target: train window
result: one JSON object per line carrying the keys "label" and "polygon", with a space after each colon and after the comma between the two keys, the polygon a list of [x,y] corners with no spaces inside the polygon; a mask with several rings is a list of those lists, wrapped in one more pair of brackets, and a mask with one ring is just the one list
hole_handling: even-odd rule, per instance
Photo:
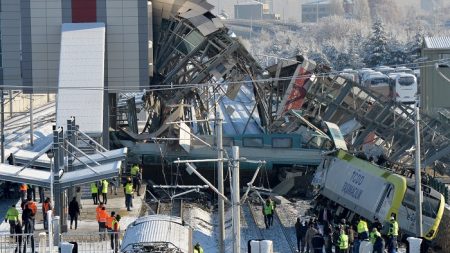
{"label": "train window", "polygon": [[231,137],[223,137],[222,144],[223,142],[223,146],[228,146],[230,147],[234,145],[233,138]]}
{"label": "train window", "polygon": [[263,147],[263,139],[260,137],[246,137],[242,139],[243,146],[246,147]]}
{"label": "train window", "polygon": [[432,218],[435,218],[437,215],[438,209],[439,211],[440,200],[430,196],[424,196],[423,202],[422,205],[422,209],[423,215],[425,215]]}
{"label": "train window", "polygon": [[278,138],[272,138],[272,147],[275,148],[292,148],[292,139],[288,137],[280,137]]}

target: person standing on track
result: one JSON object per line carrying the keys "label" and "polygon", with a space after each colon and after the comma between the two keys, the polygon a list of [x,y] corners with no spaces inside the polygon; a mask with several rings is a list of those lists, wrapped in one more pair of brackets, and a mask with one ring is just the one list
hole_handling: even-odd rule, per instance
{"label": "person standing on track", "polygon": [[10,233],[11,235],[14,234],[16,224],[19,222],[19,213],[15,206],[15,204],[13,204],[7,211],[5,219],[5,222],[9,222],[10,228]]}
{"label": "person standing on track", "polygon": [[103,203],[106,205],[107,204],[107,200],[108,188],[109,182],[105,179],[103,181],[102,179],[101,190],[102,195],[103,199]]}
{"label": "person standing on track", "polygon": [[93,182],[92,184],[91,182],[91,188],[90,186],[93,201],[94,205],[98,205],[97,204],[99,200],[98,195],[98,187],[96,183],[97,182]]}
{"label": "person standing on track", "polygon": [[75,231],[77,228],[78,218],[80,214],[80,209],[79,204],[77,201],[76,197],[73,197],[73,198],[69,205],[70,226],[70,229],[72,229],[73,222],[75,221]]}
{"label": "person standing on track", "polygon": [[305,237],[307,229],[307,226],[304,221],[302,222],[300,218],[297,218],[297,221],[295,225],[298,252],[303,252],[303,251],[305,248]]}

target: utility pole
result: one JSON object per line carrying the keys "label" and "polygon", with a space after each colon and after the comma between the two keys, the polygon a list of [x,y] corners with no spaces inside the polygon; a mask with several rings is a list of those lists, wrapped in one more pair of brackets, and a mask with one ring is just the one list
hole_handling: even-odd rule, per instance
{"label": "utility pole", "polygon": [[239,172],[239,146],[232,146],[233,168],[233,174],[232,172],[233,180],[232,178],[233,184],[232,202],[233,208],[233,253],[240,253],[240,195]]}
{"label": "utility pole", "polygon": [[[222,133],[223,135],[222,127],[223,121],[219,114],[216,118],[217,122],[217,126],[216,129],[217,133],[216,138],[217,136],[218,159],[217,163],[218,169],[218,189],[221,194],[224,194],[223,170],[223,144]],[[224,204],[224,199],[218,197],[219,225],[219,253],[225,253],[225,227]]]}
{"label": "utility pole", "polygon": [[416,237],[422,237],[422,205],[423,199],[421,188],[421,169],[420,138],[420,128],[419,123],[420,119],[419,110],[419,106],[416,102],[415,111],[416,116],[415,123],[415,178],[416,206]]}
{"label": "utility pole", "polygon": [[0,100],[1,104],[0,108],[1,120],[1,124],[0,129],[1,127],[1,163],[4,163],[4,155],[5,157],[4,148],[5,137],[4,134],[4,90],[2,87],[1,91]]}
{"label": "utility pole", "polygon": [[34,137],[33,120],[33,95],[34,94],[30,93],[30,99],[29,97],[30,103],[30,145],[33,146],[34,144]]}

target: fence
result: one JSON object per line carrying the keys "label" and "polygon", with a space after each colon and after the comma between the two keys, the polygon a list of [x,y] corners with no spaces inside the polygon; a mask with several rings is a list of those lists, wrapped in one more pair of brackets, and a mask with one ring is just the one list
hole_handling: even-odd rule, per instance
{"label": "fence", "polygon": [[14,235],[6,234],[0,234],[0,253],[6,253],[23,252],[21,253],[33,252],[46,253],[48,244],[47,240],[47,236],[44,232],[38,235],[34,234],[12,234]]}
{"label": "fence", "polygon": [[[78,251],[77,252],[81,253],[85,252],[98,253],[108,253],[119,252],[120,248],[120,241],[123,236],[123,232],[114,233],[112,232],[91,232],[87,233],[65,233],[61,234],[61,242],[76,242]],[[113,242],[115,242],[115,238],[119,239],[117,244]],[[114,239],[113,241],[110,239]]]}

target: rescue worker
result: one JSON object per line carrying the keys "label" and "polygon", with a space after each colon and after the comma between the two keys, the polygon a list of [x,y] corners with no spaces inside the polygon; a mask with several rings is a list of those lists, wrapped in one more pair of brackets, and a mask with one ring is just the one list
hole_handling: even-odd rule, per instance
{"label": "rescue worker", "polygon": [[138,164],[134,164],[131,168],[130,170],[130,174],[132,178],[134,178],[139,170],[139,168]]}
{"label": "rescue worker", "polygon": [[376,236],[375,241],[373,247],[373,253],[384,253],[385,246],[385,242],[383,238],[379,232],[378,234],[374,235]]}
{"label": "rescue worker", "polygon": [[127,208],[127,211],[131,211],[130,207],[132,207],[132,203],[133,187],[131,180],[131,178],[128,178],[127,183],[125,185],[125,204]]}
{"label": "rescue worker", "polygon": [[112,226],[113,234],[111,238],[115,241],[110,244],[114,246],[113,249],[115,253],[118,253],[119,251],[119,239],[120,225],[119,223],[121,219],[121,217],[120,215],[116,215],[115,219],[112,222]]}
{"label": "rescue worker", "polygon": [[358,237],[360,241],[364,240],[368,238],[368,226],[366,221],[365,221],[363,217],[360,217],[359,224],[358,222],[357,229]]}
{"label": "rescue worker", "polygon": [[369,241],[373,244],[375,244],[376,239],[378,236],[382,236],[381,235],[377,228],[375,227],[373,227],[372,230],[369,235]]}
{"label": "rescue worker", "polygon": [[102,192],[103,202],[106,206],[107,202],[107,200],[108,186],[109,185],[108,181],[104,179],[103,181],[102,179],[102,188],[101,186],[102,191],[100,192]]}
{"label": "rescue worker", "polygon": [[264,221],[267,229],[269,228],[271,224],[270,219],[272,218],[273,220],[273,213],[272,215],[273,208],[271,204],[270,199],[267,199],[263,206],[263,209],[262,209],[264,217]]}
{"label": "rescue worker", "polygon": [[[37,213],[37,207],[36,203],[32,201],[31,197],[29,197],[24,205],[24,210],[28,207],[31,211],[31,221],[33,224],[33,230],[34,232],[35,221],[35,217]],[[24,223],[26,222],[24,221],[23,221]]]}
{"label": "rescue worker", "polygon": [[30,239],[32,253],[36,252],[35,251],[34,242],[34,234],[33,236],[34,230],[34,217],[33,212],[31,208],[31,205],[28,204],[24,206],[24,210],[22,214],[22,219],[24,227],[24,233],[29,235],[25,235],[24,246],[24,253],[27,246],[27,245]]}
{"label": "rescue worker", "polygon": [[98,188],[96,182],[92,182],[90,187],[93,201],[95,206],[96,204],[97,206],[98,200],[99,202],[98,193]]}
{"label": "rescue worker", "polygon": [[107,217],[106,224],[107,231],[110,235],[111,245],[111,249],[114,249],[114,235],[113,226],[112,226],[114,219],[115,221],[116,216],[114,211],[112,211],[110,216]]}
{"label": "rescue worker", "polygon": [[298,252],[302,252],[301,248],[302,249],[304,250],[305,246],[305,237],[307,229],[307,226],[304,221],[302,222],[300,218],[297,218],[297,222],[295,224],[296,235],[297,241]]}
{"label": "rescue worker", "polygon": [[9,222],[10,228],[10,233],[11,235],[14,234],[16,224],[19,222],[19,213],[15,206],[15,204],[13,204],[7,211],[5,219],[5,222]]}
{"label": "rescue worker", "polygon": [[26,184],[21,184],[19,188],[20,195],[21,199],[21,201],[23,204],[26,200],[27,198],[27,192],[28,188]]}
{"label": "rescue worker", "polygon": [[44,225],[44,229],[47,230],[48,228],[48,221],[47,212],[52,209],[51,201],[49,197],[47,197],[43,203],[42,206],[43,215]]}
{"label": "rescue worker", "polygon": [[137,196],[140,196],[140,190],[142,182],[142,177],[141,170],[138,170],[136,174],[133,178],[133,187],[137,193]]}
{"label": "rescue worker", "polygon": [[396,253],[397,251],[397,246],[398,248],[397,241],[399,227],[398,229],[398,223],[395,218],[395,214],[393,214],[390,219],[389,228],[388,235],[387,233],[388,239],[388,253]]}
{"label": "rescue worker", "polygon": [[341,229],[340,231],[340,235],[338,239],[339,251],[341,253],[348,253],[349,247],[349,239],[347,234],[346,234],[344,229]]}
{"label": "rescue worker", "polygon": [[77,228],[77,224],[78,218],[80,214],[80,209],[79,204],[76,198],[77,197],[73,197],[73,198],[69,205],[69,210],[68,210],[70,218],[70,229],[72,229],[73,222],[75,221],[75,231]]}
{"label": "rescue worker", "polygon": [[96,208],[96,219],[98,223],[99,227],[100,226],[99,221],[100,223],[99,218],[100,212],[103,207],[104,207],[102,202],[99,202],[99,204]]}
{"label": "rescue worker", "polygon": [[202,253],[204,252],[203,249],[198,242],[197,242],[195,246],[194,247],[194,251],[192,252],[197,253]]}
{"label": "rescue worker", "polygon": [[99,226],[100,238],[101,240],[105,240],[106,238],[106,231],[107,233],[106,223],[108,216],[107,211],[106,213],[106,208],[103,206],[99,213]]}

